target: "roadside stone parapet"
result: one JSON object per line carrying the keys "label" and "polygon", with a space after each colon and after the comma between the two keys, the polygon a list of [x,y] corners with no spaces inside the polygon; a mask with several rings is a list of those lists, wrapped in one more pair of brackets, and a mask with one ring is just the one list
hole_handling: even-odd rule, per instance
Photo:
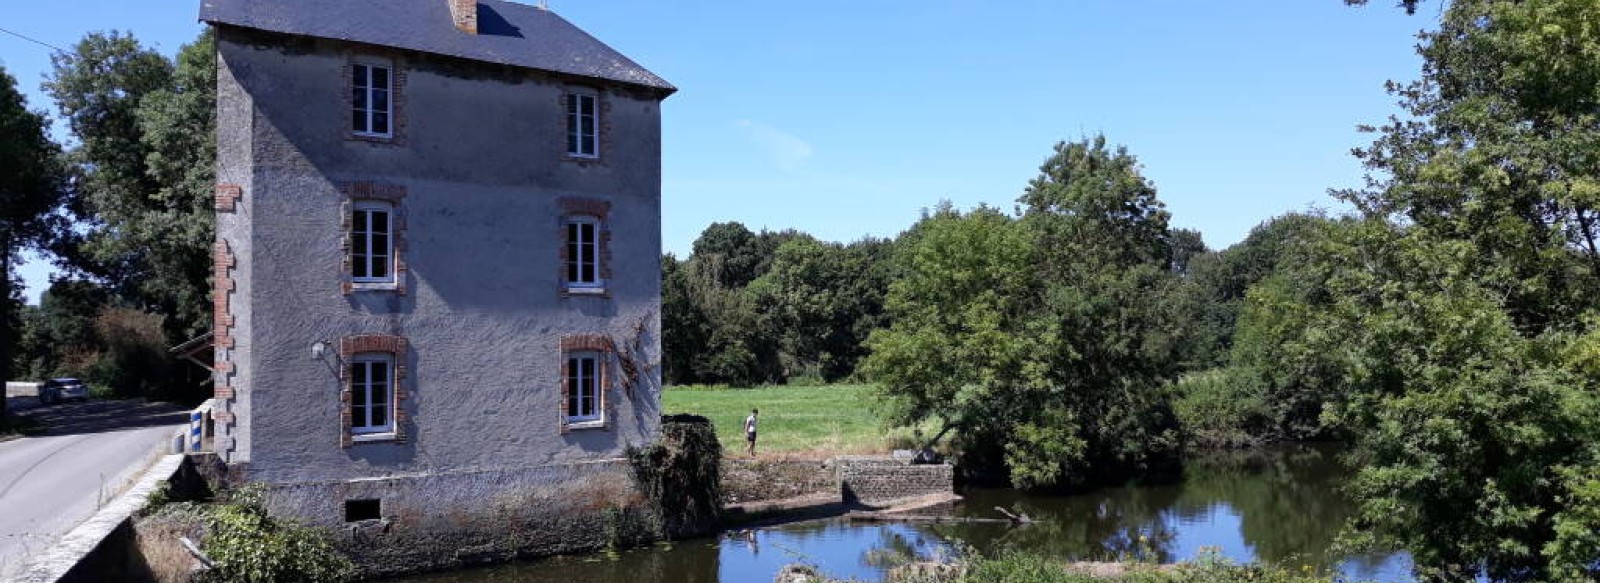
{"label": "roadside stone parapet", "polygon": [[133,530],[129,518],[144,507],[152,493],[167,483],[179,472],[184,460],[183,455],[167,455],[160,459],[142,475],[133,486],[104,506],[94,515],[30,561],[15,583],[69,583],[111,580],[112,573],[124,580],[139,580],[136,567],[139,562],[133,543]]}
{"label": "roadside stone parapet", "polygon": [[954,470],[950,464],[914,464],[890,457],[874,456],[842,456],[835,459],[839,487],[844,503],[874,505],[910,498],[938,495],[951,495],[954,490]]}

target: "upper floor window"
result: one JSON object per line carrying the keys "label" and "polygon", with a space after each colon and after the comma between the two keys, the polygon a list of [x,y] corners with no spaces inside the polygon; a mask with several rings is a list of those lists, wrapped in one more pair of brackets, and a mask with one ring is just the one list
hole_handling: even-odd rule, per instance
{"label": "upper floor window", "polygon": [[601,355],[596,352],[576,352],[567,354],[565,387],[566,419],[568,423],[578,423],[602,421],[601,384]]}
{"label": "upper floor window", "polygon": [[574,92],[566,94],[567,146],[566,151],[569,156],[589,158],[597,158],[599,154],[598,121],[598,96],[593,92]]}
{"label": "upper floor window", "polygon": [[394,433],[395,427],[393,411],[394,395],[393,355],[386,353],[362,353],[354,356],[350,362],[350,430],[355,435]]}
{"label": "upper floor window", "polygon": [[392,70],[387,67],[362,63],[356,63],[351,65],[352,75],[352,130],[355,134],[365,136],[388,137],[392,135],[391,125],[392,111]]}
{"label": "upper floor window", "polygon": [[352,210],[350,238],[351,266],[351,281],[355,283],[390,283],[394,281],[393,267],[393,206],[387,201],[357,201],[351,206]]}
{"label": "upper floor window", "polygon": [[597,289],[603,287],[600,271],[600,222],[596,217],[579,215],[567,217],[565,244],[566,281],[568,289],[579,288]]}

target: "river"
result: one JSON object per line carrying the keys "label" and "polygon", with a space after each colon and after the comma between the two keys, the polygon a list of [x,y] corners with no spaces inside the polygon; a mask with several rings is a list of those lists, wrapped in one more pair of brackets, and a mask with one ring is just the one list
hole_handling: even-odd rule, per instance
{"label": "river", "polygon": [[500,582],[557,583],[745,583],[770,581],[781,566],[798,561],[813,564],[831,576],[879,582],[889,568],[908,559],[950,557],[974,550],[988,552],[1009,548],[1074,560],[1117,560],[1128,556],[1164,562],[1192,559],[1204,553],[1215,553],[1236,561],[1260,561],[1300,569],[1304,565],[1334,570],[1349,579],[1387,583],[1410,583],[1410,559],[1402,552],[1338,556],[1329,549],[1352,506],[1337,491],[1344,477],[1330,447],[1293,446],[1245,454],[1203,456],[1186,464],[1183,482],[1167,485],[1130,485],[1071,495],[1041,496],[1010,490],[969,489],[955,514],[993,518],[995,505],[1029,515],[1039,523],[1020,527],[1000,524],[853,524],[837,519],[727,532],[716,537],[583,557],[567,557],[406,578],[409,583],[477,583]]}

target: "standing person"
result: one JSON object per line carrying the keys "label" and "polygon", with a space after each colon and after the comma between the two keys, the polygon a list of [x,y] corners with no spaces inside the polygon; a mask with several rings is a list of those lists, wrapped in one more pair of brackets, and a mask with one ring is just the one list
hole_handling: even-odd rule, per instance
{"label": "standing person", "polygon": [[747,451],[750,456],[754,458],[757,435],[757,421],[759,413],[757,409],[752,409],[751,413],[746,419],[744,425],[747,441]]}

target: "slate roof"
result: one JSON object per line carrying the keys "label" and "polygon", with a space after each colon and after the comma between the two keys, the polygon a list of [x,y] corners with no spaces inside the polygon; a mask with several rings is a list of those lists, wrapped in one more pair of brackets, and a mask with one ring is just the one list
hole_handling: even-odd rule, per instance
{"label": "slate roof", "polygon": [[624,83],[659,90],[664,96],[677,90],[674,86],[550,11],[533,6],[498,0],[479,0],[477,36],[455,29],[446,0],[201,0],[200,21],[275,32],[342,40],[412,50]]}

